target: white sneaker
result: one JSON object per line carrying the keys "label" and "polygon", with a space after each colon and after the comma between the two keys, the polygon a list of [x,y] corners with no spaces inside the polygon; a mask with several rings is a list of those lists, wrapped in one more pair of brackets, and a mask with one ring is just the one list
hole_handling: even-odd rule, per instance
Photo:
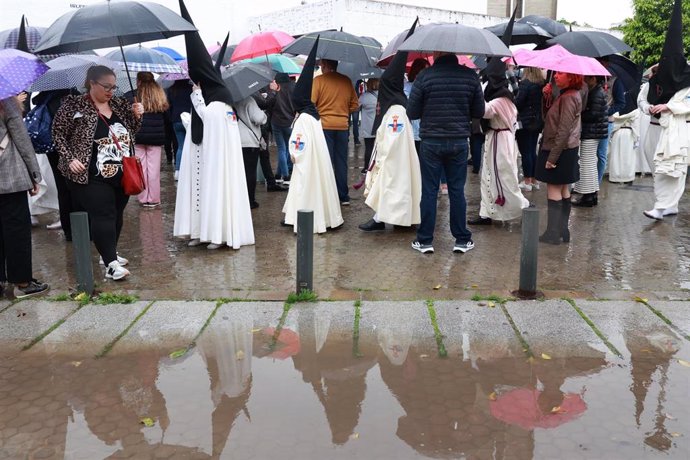
{"label": "white sneaker", "polygon": [[676,206],[677,207],[669,208],[663,210],[662,215],[664,216],[668,216],[677,215],[678,213],[678,207]]}
{"label": "white sneaker", "polygon": [[208,251],[209,250],[214,250],[218,249],[222,247],[222,244],[216,244],[212,243],[207,246]]}
{"label": "white sneaker", "polygon": [[54,230],[61,229],[62,227],[62,225],[60,221],[59,220],[51,224],[49,224],[45,227],[49,230]]}
{"label": "white sneaker", "polygon": [[[121,266],[125,266],[128,265],[129,262],[127,258],[121,257],[118,253],[117,256],[117,261]],[[99,257],[99,263],[100,265],[104,265],[104,262],[102,257]]]}
{"label": "white sneaker", "polygon": [[175,171],[174,174],[174,180],[177,181],[179,180],[179,171]]}
{"label": "white sneaker", "polygon": [[524,181],[519,183],[519,187],[521,190],[528,191],[532,191],[532,185],[530,184],[526,184]]}
{"label": "white sneaker", "polygon": [[200,239],[193,239],[189,241],[187,245],[189,247],[194,247],[200,245],[201,243]]}
{"label": "white sneaker", "polygon": [[106,278],[115,280],[115,281],[123,279],[131,274],[129,271],[121,266],[121,264],[117,261],[112,261],[108,266],[106,273]]}
{"label": "white sneaker", "polygon": [[653,210],[644,211],[643,214],[647,217],[658,221],[663,220],[663,216],[664,216],[663,210],[659,209],[651,209]]}

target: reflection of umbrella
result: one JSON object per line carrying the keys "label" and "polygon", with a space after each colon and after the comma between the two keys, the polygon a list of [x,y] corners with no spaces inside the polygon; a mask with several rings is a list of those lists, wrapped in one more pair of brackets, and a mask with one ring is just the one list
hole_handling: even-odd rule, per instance
{"label": "reflection of umbrella", "polygon": [[582,75],[601,76],[608,76],[611,74],[596,59],[572,54],[559,45],[555,45],[546,49],[533,51],[525,50],[519,53],[514,57],[518,65],[530,67],[534,67],[563,72]]}
{"label": "reflection of umbrella", "polygon": [[179,73],[183,71],[176,62],[168,55],[160,51],[144,47],[140,45],[112,51],[104,56],[120,64],[121,68],[139,72],[144,71],[160,73]]}
{"label": "reflection of umbrella", "polygon": [[222,73],[222,77],[231,94],[234,102],[238,102],[255,93],[267,85],[273,80],[275,73],[273,70],[261,65],[242,62],[233,64],[227,68]]}
{"label": "reflection of umbrella", "polygon": [[45,63],[50,69],[31,85],[30,91],[35,92],[75,88],[82,88],[84,83],[87,70],[94,65],[101,65],[113,68],[116,64],[105,57],[86,55],[69,55],[56,58]]}
{"label": "reflection of umbrella", "polygon": [[411,37],[404,41],[398,49],[402,51],[432,52],[437,51],[458,54],[465,54],[495,56],[507,56],[511,55],[510,51],[497,36],[486,30],[470,27],[459,24],[443,23],[445,24],[431,24],[417,30]]}
{"label": "reflection of umbrella", "polygon": [[[542,43],[551,38],[553,38],[553,36],[539,26],[525,23],[515,22],[512,35],[511,45],[535,43]],[[508,24],[508,22],[485,28],[500,38],[502,38]]]}
{"label": "reflection of umbrella", "polygon": [[156,50],[165,54],[166,54],[174,60],[176,61],[180,61],[185,60],[185,57],[175,50],[171,48],[167,47],[162,47],[158,46],[160,47],[153,47],[152,49]]}
{"label": "reflection of umbrella", "polygon": [[528,15],[517,20],[515,25],[520,24],[527,24],[543,30],[553,37],[566,33],[568,31],[564,24],[546,17],[535,15]]}
{"label": "reflection of umbrella", "polygon": [[[276,350],[268,356],[282,360],[286,359],[299,353],[300,351],[300,340],[299,336],[296,332],[286,328],[282,328],[276,340],[276,344],[279,344]],[[264,333],[268,336],[273,336],[275,332],[275,328],[265,328]]]}
{"label": "reflection of umbrella", "polygon": [[374,65],[378,62],[382,49],[366,37],[364,39],[348,33],[340,31],[324,31],[304,35],[283,49],[284,53],[296,55],[308,55],[317,37],[320,36],[318,48],[316,53],[318,58],[349,62],[365,67]]}
{"label": "reflection of umbrella", "polygon": [[[270,54],[268,57],[268,62],[274,71],[290,74],[299,74],[301,71],[301,67],[296,64],[293,60],[286,56],[278,54]],[[247,62],[266,65],[266,56],[262,57],[258,57],[248,60]]]}
{"label": "reflection of umbrella", "polygon": [[237,45],[232,55],[231,63],[252,58],[281,52],[283,48],[291,44],[295,39],[290,35],[281,31],[265,31],[249,35],[241,40]]}
{"label": "reflection of umbrella", "polygon": [[36,80],[42,75],[50,69],[36,56],[25,52],[13,49],[4,49],[0,51],[0,99],[4,99],[11,96],[14,96],[25,90]]}
{"label": "reflection of umbrella", "polygon": [[538,398],[542,392],[536,389],[520,388],[508,392],[500,396],[494,401],[490,401],[490,412],[497,419],[510,424],[518,426],[526,430],[532,430],[536,428],[554,428],[578,418],[587,409],[587,405],[579,394],[571,393],[564,395],[562,403],[558,407],[554,407],[551,413],[543,413],[538,404]]}
{"label": "reflection of umbrella", "polygon": [[632,51],[632,48],[619,39],[608,33],[596,31],[576,31],[565,33],[547,41],[547,45],[552,45],[559,44],[572,53],[580,56],[599,57]]}

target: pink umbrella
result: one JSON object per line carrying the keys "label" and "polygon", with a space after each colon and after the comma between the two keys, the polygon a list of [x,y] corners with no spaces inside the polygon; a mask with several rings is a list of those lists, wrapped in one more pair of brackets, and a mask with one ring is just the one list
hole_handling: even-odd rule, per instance
{"label": "pink umbrella", "polygon": [[266,31],[253,34],[243,39],[239,42],[232,55],[231,62],[234,62],[246,59],[273,54],[281,53],[283,48],[296,40],[290,35],[281,31]]}
{"label": "pink umbrella", "polygon": [[581,75],[600,76],[609,76],[611,75],[602,64],[594,58],[576,55],[572,54],[560,45],[555,45],[543,50],[534,51],[525,50],[515,53],[514,57],[518,65],[532,67]]}
{"label": "pink umbrella", "polygon": [[[408,55],[408,60],[406,64],[406,71],[410,72],[409,71],[414,61],[418,58],[422,58],[427,60],[431,66],[434,62],[433,55],[426,53],[414,53],[410,52]],[[457,59],[459,64],[467,67],[471,69],[477,69],[476,65],[470,58],[465,55],[457,55]]]}
{"label": "pink umbrella", "polygon": [[543,413],[538,404],[538,399],[541,391],[535,389],[519,388],[508,392],[500,396],[494,401],[490,401],[490,410],[492,415],[499,420],[510,424],[519,426],[527,431],[536,428],[554,428],[577,418],[587,409],[587,405],[579,394],[571,393],[565,394],[561,406],[553,408],[551,412]]}

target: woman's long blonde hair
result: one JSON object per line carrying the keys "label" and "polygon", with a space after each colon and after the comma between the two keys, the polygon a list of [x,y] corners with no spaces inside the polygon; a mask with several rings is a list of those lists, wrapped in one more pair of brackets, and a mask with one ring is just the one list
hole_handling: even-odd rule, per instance
{"label": "woman's long blonde hair", "polygon": [[143,104],[145,112],[152,113],[159,113],[168,110],[169,104],[167,97],[164,91],[156,82],[152,73],[150,72],[139,72],[137,75],[137,96],[139,101]]}
{"label": "woman's long blonde hair", "polygon": [[525,67],[524,70],[524,74],[522,78],[536,84],[544,85],[545,81],[544,75],[542,70],[538,68],[532,67]]}

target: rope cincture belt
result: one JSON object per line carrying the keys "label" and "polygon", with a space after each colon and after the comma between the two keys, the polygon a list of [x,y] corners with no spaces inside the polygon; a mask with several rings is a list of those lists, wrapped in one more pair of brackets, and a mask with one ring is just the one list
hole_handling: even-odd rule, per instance
{"label": "rope cincture belt", "polygon": [[[497,189],[498,195],[494,202],[500,206],[504,206],[506,200],[504,195],[503,188],[498,171],[497,160],[497,147],[498,139],[496,134],[494,137],[493,151],[493,155],[494,171],[497,185]],[[502,129],[488,128],[496,133],[510,131],[509,128]]]}

